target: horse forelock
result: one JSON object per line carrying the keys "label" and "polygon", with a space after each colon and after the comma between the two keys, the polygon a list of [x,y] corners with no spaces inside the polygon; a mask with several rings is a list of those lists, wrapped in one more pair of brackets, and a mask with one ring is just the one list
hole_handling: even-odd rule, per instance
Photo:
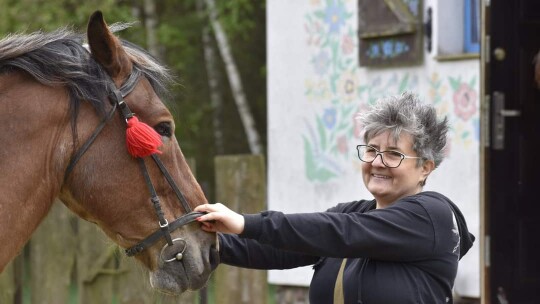
{"label": "horse forelock", "polygon": [[126,52],[131,59],[140,69],[151,84],[156,93],[161,96],[167,96],[169,93],[168,89],[169,85],[174,83],[174,78],[167,67],[159,63],[159,61],[137,45],[125,40],[121,40]]}
{"label": "horse forelock", "polygon": [[[65,27],[49,33],[45,33],[40,31],[29,34],[11,34],[0,41],[0,73],[7,73],[13,70],[22,70],[29,74],[37,81],[47,86],[57,87],[62,86],[66,87],[70,97],[70,107],[74,124],[82,101],[90,102],[99,114],[104,115],[107,98],[107,82],[109,78],[102,66],[95,61],[84,44],[85,36],[74,32],[70,28]],[[143,73],[150,82],[156,92],[160,95],[167,94],[167,87],[173,80],[169,71],[154,58],[141,48],[134,44],[123,40],[122,42],[128,55],[133,62]],[[128,28],[132,24],[124,23],[114,23],[110,29],[114,32]]]}

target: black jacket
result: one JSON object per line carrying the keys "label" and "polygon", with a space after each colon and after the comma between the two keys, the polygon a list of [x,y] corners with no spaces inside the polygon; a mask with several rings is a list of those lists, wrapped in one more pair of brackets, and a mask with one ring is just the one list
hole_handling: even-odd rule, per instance
{"label": "black jacket", "polygon": [[383,209],[375,209],[375,201],[358,201],[341,204],[321,213],[284,214],[280,212],[268,211],[253,215],[245,215],[245,230],[240,236],[220,235],[220,258],[223,263],[242,267],[260,269],[285,269],[314,264],[314,273],[310,287],[310,303],[332,303],[336,277],[343,258],[348,258],[344,273],[343,289],[346,303],[383,304],[401,303],[452,303],[452,289],[458,266],[458,261],[472,245],[474,238],[468,231],[462,214],[448,198],[436,192],[423,192],[413,196],[406,197]]}

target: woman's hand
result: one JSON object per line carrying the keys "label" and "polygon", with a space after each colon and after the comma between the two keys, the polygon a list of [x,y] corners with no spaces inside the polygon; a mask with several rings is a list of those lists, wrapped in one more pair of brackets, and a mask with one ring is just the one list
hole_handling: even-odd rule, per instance
{"label": "woman's hand", "polygon": [[197,206],[193,211],[204,212],[208,213],[197,218],[197,221],[202,222],[202,230],[209,232],[219,232],[233,234],[239,234],[243,232],[244,228],[244,217],[241,215],[231,210],[220,202],[215,204],[206,204]]}

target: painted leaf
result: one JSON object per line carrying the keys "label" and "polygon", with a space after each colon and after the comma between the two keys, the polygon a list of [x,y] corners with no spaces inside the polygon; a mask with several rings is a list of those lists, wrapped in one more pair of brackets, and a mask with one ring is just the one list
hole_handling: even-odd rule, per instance
{"label": "painted leaf", "polygon": [[326,130],[324,126],[324,124],[321,118],[319,117],[317,117],[317,129],[319,134],[320,142],[322,150],[326,150],[327,142]]}

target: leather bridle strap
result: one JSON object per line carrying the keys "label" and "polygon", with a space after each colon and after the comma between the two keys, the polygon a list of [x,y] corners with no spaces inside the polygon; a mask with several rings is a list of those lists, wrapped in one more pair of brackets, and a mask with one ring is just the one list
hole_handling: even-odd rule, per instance
{"label": "leather bridle strap", "polygon": [[198,217],[206,214],[202,212],[193,212],[187,201],[170,174],[156,154],[152,154],[151,156],[175,193],[182,205],[186,213],[171,223],[167,222],[162,211],[159,198],[151,181],[144,159],[138,158],[141,169],[151,196],[151,200],[158,217],[160,229],[156,231],[137,244],[125,250],[126,256],[133,256],[143,251],[161,239],[161,237],[165,237],[168,245],[171,246],[175,243],[171,236],[171,232],[183,226],[195,221]]}
{"label": "leather bridle strap", "polygon": [[169,232],[169,222],[165,219],[163,211],[161,209],[160,200],[151,181],[148,171],[143,158],[138,158],[138,161],[146,183],[150,193],[151,197],[151,201],[153,205],[157,215],[162,234],[163,234],[168,244],[171,246],[173,245],[173,241]]}
{"label": "leather bridle strap", "polygon": [[[127,106],[124,101],[123,98],[127,96],[135,87],[142,72],[135,66],[133,66],[132,72],[122,86],[118,89],[114,86],[114,82],[109,78],[108,84],[109,96],[112,106],[112,108],[108,114],[102,120],[94,132],[90,137],[72,157],[64,175],[64,184],[77,163],[92,144],[108,122],[112,119],[116,110],[117,106],[119,106],[123,114]],[[130,114],[126,113],[124,117]],[[129,117],[133,116],[132,112]]]}
{"label": "leather bridle strap", "polygon": [[82,158],[83,155],[101,132],[105,126],[111,119],[114,115],[117,105],[113,104],[112,108],[105,118],[103,118],[98,126],[94,132],[74,155],[73,155],[64,175],[64,183],[66,182],[68,177],[73,170],[78,161]]}
{"label": "leather bridle strap", "polygon": [[[147,248],[151,246],[158,241],[163,237],[163,233],[161,230],[157,230],[142,241],[136,245],[129,248],[124,251],[127,256],[133,256],[143,251]],[[169,224],[169,231],[173,231],[194,221],[200,216],[206,214],[202,212],[192,212],[182,216]]]}
{"label": "leather bridle strap", "polygon": [[157,154],[152,154],[151,156],[154,161],[157,165],[164,176],[175,193],[177,197],[181,203],[183,207],[185,212],[188,213],[192,211],[192,210],[183,194],[177,186],[170,174],[161,161]]}
{"label": "leather bridle strap", "polygon": [[[163,236],[166,240],[168,245],[171,246],[174,244],[174,240],[172,239],[171,232],[183,226],[192,222],[204,213],[195,212],[191,212],[192,210],[184,196],[159,158],[155,153],[151,155],[156,163],[180,201],[186,214],[177,219],[172,223],[168,223],[161,208],[160,200],[153,185],[143,158],[137,158],[146,183],[151,196],[151,201],[158,217],[160,229],[156,231],[139,243],[125,250],[126,255],[131,256],[141,252],[156,242]],[[110,99],[118,105],[123,117],[126,121],[130,118],[134,116],[129,107],[124,101],[124,97],[132,91],[140,75],[140,71],[134,67],[133,72],[120,90],[116,90],[111,82],[110,88],[112,92]],[[128,90],[122,90],[126,86]]]}
{"label": "leather bridle strap", "polygon": [[[126,255],[131,256],[135,255],[143,251],[164,237],[168,244],[164,246],[173,246],[175,241],[183,239],[172,239],[171,232],[196,220],[197,217],[204,215],[202,212],[193,212],[186,199],[174,181],[172,177],[159,158],[156,154],[151,154],[152,158],[157,165],[171,187],[175,193],[186,213],[172,222],[168,223],[161,208],[160,200],[153,185],[145,163],[143,158],[138,158],[139,164],[151,196],[151,201],[158,217],[160,229],[155,231],[139,243],[125,250]],[[120,89],[117,89],[110,77],[107,87],[109,92],[109,99],[112,105],[112,109],[100,123],[94,132],[90,137],[73,156],[66,170],[64,177],[64,184],[75,166],[113,116],[118,107],[125,121],[134,116],[124,99],[135,87],[142,72],[134,65],[132,72]],[[183,251],[176,256],[176,261],[182,259]],[[169,262],[175,259],[169,259],[164,262]],[[184,240],[185,246],[188,244]]]}
{"label": "leather bridle strap", "polygon": [[117,104],[122,114],[122,117],[126,120],[134,116],[134,115],[129,108],[125,102],[124,99],[128,94],[132,92],[138,82],[141,72],[136,66],[133,66],[132,72],[129,76],[125,83],[122,85],[120,89],[116,88],[112,79],[108,82],[109,94],[109,98],[112,104]]}

